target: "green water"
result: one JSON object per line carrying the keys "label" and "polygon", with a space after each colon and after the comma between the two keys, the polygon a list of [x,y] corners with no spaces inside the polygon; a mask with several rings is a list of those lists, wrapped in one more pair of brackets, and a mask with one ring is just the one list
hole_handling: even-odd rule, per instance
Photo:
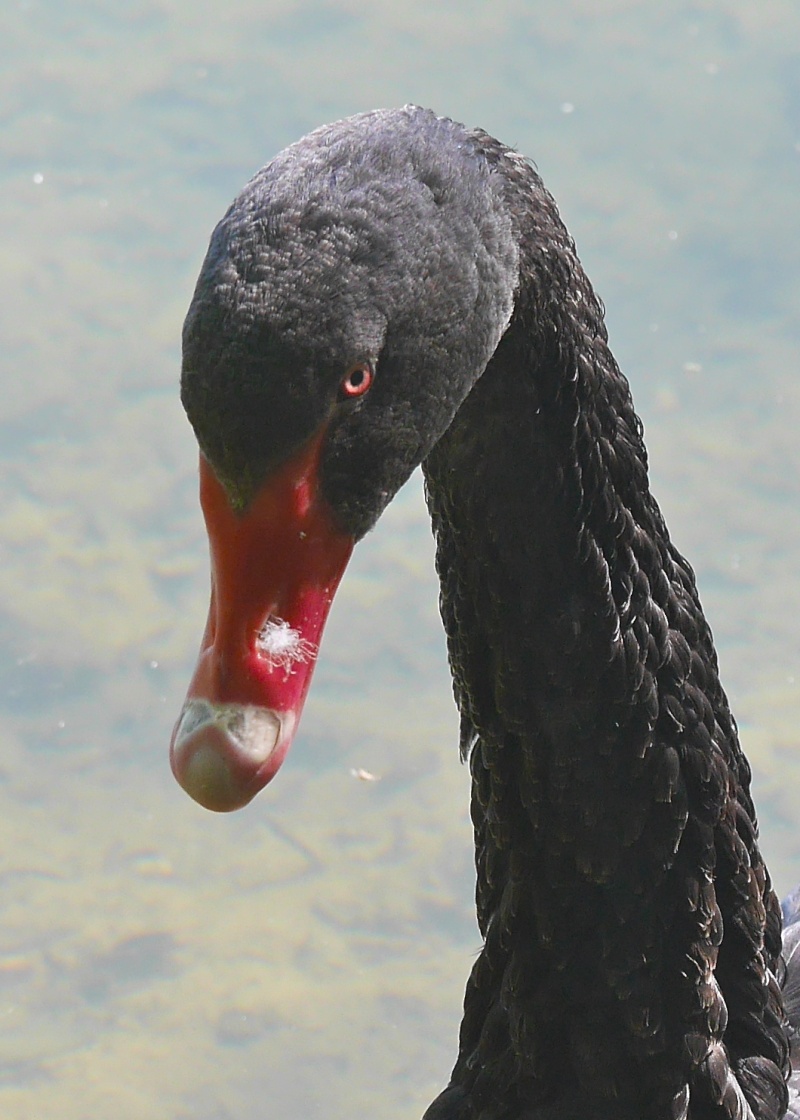
{"label": "green water", "polygon": [[800,879],[800,650],[798,618],[800,415],[800,9],[794,1],[522,0],[448,3],[262,2],[23,0],[0,13],[0,178],[4,291],[0,312],[0,706],[0,1115],[11,1120],[330,1120],[415,1118],[445,1081],[455,1053],[461,994],[476,948],[466,774],[457,761],[456,725],[437,614],[431,540],[416,478],[358,550],[335,606],[300,735],[278,781],[241,815],[214,818],[190,802],[171,779],[166,749],[206,617],[207,560],[196,496],[195,447],[177,400],[180,325],[211,228],[246,178],[282,146],[321,122],[370,107],[415,101],[489,130],[537,160],[608,308],[612,341],[646,423],[655,488],[677,542],[694,563],[745,745],[754,765],[764,847],[781,890]]}

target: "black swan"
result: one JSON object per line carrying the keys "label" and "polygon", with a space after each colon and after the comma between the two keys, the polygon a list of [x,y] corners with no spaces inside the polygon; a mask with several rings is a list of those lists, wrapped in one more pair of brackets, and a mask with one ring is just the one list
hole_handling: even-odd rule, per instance
{"label": "black swan", "polygon": [[458,1058],[448,1086],[426,1112],[428,1120],[771,1120],[800,1114],[791,1072],[792,1023],[800,1020],[799,926],[792,901],[783,958],[780,909],[759,849],[748,762],[741,751],[691,567],[675,549],[649,487],[642,427],[608,344],[602,311],[552,199],[528,161],[484,132],[408,107],[368,113],[321,128],[285,150],[251,180],[214,231],[185,325],[181,397],[200,444],[201,498],[211,541],[212,602],[198,663],[171,745],[172,770],[192,797],[215,811],[243,806],[276,774],[296,728],[330,602],[354,543],[370,529],[400,486],[421,462],[436,540],[442,611],[461,722],[461,749],[471,766],[479,922],[484,942],[467,987]]}

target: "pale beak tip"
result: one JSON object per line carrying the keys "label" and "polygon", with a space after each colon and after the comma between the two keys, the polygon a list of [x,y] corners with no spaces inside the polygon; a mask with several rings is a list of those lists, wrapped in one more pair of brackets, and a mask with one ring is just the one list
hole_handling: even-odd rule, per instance
{"label": "pale beak tip", "polygon": [[171,767],[177,781],[189,796],[205,808],[217,812],[229,812],[245,807],[277,771],[288,744],[280,752],[276,752],[281,739],[281,721],[278,715],[270,710],[248,705],[214,703],[196,696],[187,701],[174,730],[170,750]]}

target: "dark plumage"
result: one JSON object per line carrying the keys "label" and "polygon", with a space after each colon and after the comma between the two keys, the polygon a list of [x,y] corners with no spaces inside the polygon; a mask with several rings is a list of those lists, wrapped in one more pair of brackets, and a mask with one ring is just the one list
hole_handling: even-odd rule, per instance
{"label": "dark plumage", "polygon": [[[340,535],[361,538],[420,461],[436,539],[442,611],[462,729],[460,745],[472,771],[479,924],[485,941],[467,988],[458,1057],[449,1086],[426,1113],[428,1120],[713,1120],[777,1120],[788,1113],[789,1031],[781,998],[781,915],[758,844],[749,770],[718,674],[717,660],[690,566],[674,547],[649,487],[641,424],[608,344],[602,311],[552,199],[529,163],[490,136],[413,107],[356,116],[319,130],[280,154],[251,181],[216,228],[184,330],[183,400],[205,457],[237,515],[245,519],[265,487],[307,445],[318,449],[306,480]],[[223,683],[209,707],[241,717],[255,701]],[[796,1022],[800,967],[794,964],[797,925],[790,930],[788,1005]],[[356,364],[375,377],[363,392],[342,395],[343,375]],[[196,728],[194,713],[188,731],[176,730],[176,762]]]}

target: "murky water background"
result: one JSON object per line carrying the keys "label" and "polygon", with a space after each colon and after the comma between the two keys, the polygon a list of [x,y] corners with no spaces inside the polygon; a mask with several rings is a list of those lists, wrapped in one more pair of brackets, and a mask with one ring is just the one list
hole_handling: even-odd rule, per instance
{"label": "murky water background", "polygon": [[[446,1080],[455,1052],[462,989],[478,942],[473,920],[467,774],[459,765],[428,527],[416,478],[358,551],[337,601],[299,737],[279,780],[241,815],[215,818],[191,803],[170,778],[166,749],[206,617],[207,561],[195,491],[195,447],[177,400],[180,325],[211,228],[246,178],[282,146],[323,121],[366,108],[416,101],[492,132],[534,157],[559,202],[608,311],[612,341],[645,420],[655,487],[676,541],[694,562],[745,744],[755,768],[764,846],[781,890],[800,879],[800,595],[798,591],[800,463],[800,10],[794,1],[555,0],[437,3],[157,0],[22,0],[0,13],[2,276],[0,393],[0,1114],[12,1120],[270,1120],[416,1117]],[[381,780],[360,782],[350,772],[363,766]]]}

